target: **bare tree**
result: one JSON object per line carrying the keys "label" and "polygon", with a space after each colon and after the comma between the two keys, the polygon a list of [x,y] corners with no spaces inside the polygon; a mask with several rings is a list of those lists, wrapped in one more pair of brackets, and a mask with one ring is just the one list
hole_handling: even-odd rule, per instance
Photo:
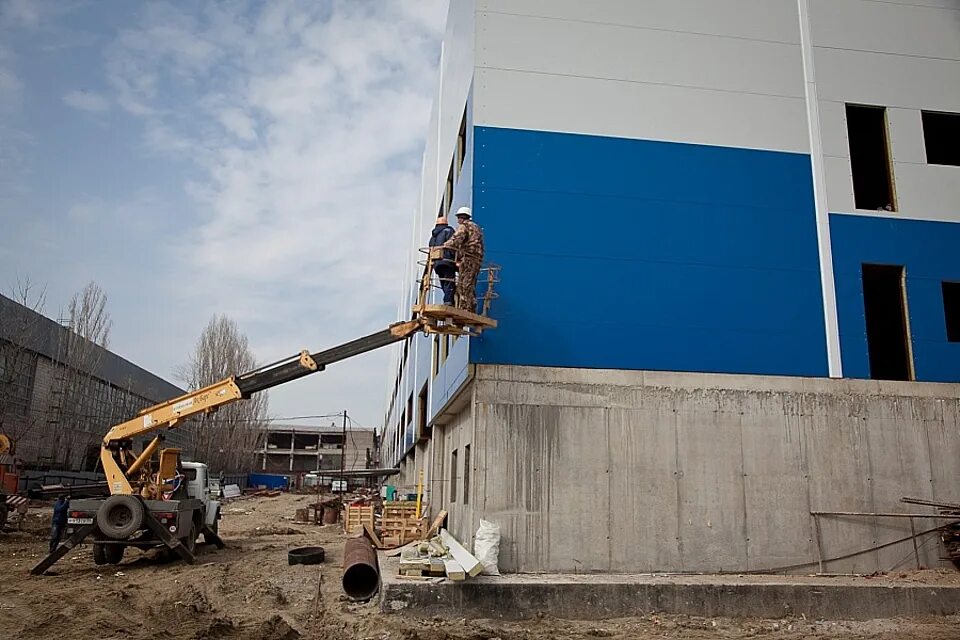
{"label": "bare tree", "polygon": [[[0,312],[0,433],[8,437],[11,443],[11,454],[16,454],[17,444],[45,419],[31,403],[31,394],[37,361],[35,351],[41,327],[43,309],[45,302],[45,289],[39,289],[28,278],[19,279],[10,291],[10,297],[17,305],[11,305]],[[27,308],[21,310],[18,305]]]}
{"label": "bare tree", "polygon": [[[215,471],[231,472],[245,472],[251,469],[255,456],[254,452],[259,438],[267,424],[268,397],[266,392],[261,392],[248,399],[229,405],[210,415],[203,415],[186,429],[188,434],[188,449],[197,459],[206,463]],[[250,350],[247,337],[242,334],[234,321],[225,316],[214,315],[202,333],[188,363],[177,371],[177,378],[191,389],[198,389],[256,368],[256,362]]]}
{"label": "bare tree", "polygon": [[55,465],[69,468],[78,466],[87,455],[87,450],[96,445],[105,426],[103,422],[109,415],[110,389],[101,379],[100,370],[103,356],[108,345],[112,320],[107,308],[107,295],[97,283],[91,281],[80,291],[74,294],[69,303],[66,324],[67,331],[59,346],[58,389],[60,396],[59,406],[55,406],[53,420],[56,424],[49,453]]}

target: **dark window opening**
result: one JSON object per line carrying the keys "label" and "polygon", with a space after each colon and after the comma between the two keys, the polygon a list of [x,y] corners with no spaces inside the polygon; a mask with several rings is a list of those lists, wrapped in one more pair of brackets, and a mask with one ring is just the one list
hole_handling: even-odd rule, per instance
{"label": "dark window opening", "polygon": [[466,110],[465,108],[462,118],[457,138],[457,145],[455,151],[455,155],[456,175],[458,179],[461,174],[466,150]]}
{"label": "dark window opening", "polygon": [[948,342],[960,342],[960,282],[942,282],[942,289],[947,337]]}
{"label": "dark window opening", "polygon": [[464,454],[463,488],[463,504],[469,504],[470,482],[470,466],[471,464],[470,445],[466,445],[463,450]]}
{"label": "dark window opening", "polygon": [[859,209],[896,211],[896,206],[887,133],[886,111],[884,107],[848,105],[846,107],[846,114],[854,192],[855,206]]}
{"label": "dark window opening", "polygon": [[865,313],[870,371],[870,378],[888,380],[912,380],[912,372],[906,302],[904,270],[902,266],[863,264],[862,270]]}
{"label": "dark window opening", "polygon": [[445,215],[449,215],[452,206],[454,183],[453,173],[454,169],[453,164],[451,164],[445,185],[443,208]]}
{"label": "dark window opening", "polygon": [[928,164],[950,165],[960,166],[960,114],[954,113],[931,112],[923,111],[922,116],[923,133],[927,159]]}
{"label": "dark window opening", "polygon": [[418,440],[425,440],[429,438],[428,422],[427,418],[428,410],[428,385],[425,383],[418,396],[417,419],[417,434]]}
{"label": "dark window opening", "polygon": [[457,482],[458,480],[457,475],[458,467],[457,463],[458,453],[456,449],[451,453],[451,477],[450,481],[451,493],[450,502],[452,503],[456,502],[457,496]]}

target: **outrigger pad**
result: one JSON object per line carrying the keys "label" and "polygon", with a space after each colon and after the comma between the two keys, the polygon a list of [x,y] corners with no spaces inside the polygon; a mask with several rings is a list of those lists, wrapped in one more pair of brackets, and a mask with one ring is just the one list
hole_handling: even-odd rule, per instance
{"label": "outrigger pad", "polygon": [[188,564],[193,564],[195,561],[195,556],[181,543],[179,539],[173,537],[164,526],[159,523],[154,517],[147,517],[145,520],[150,530],[169,548],[175,552]]}
{"label": "outrigger pad", "polygon": [[95,524],[83,525],[78,529],[65,541],[60,544],[53,552],[49,554],[33,567],[29,572],[33,575],[41,575],[61,558],[65,555],[72,549],[83,541],[96,528]]}
{"label": "outrigger pad", "polygon": [[202,533],[204,537],[204,543],[207,544],[213,543],[219,550],[225,548],[225,544],[218,534],[209,527],[205,525],[202,530]]}

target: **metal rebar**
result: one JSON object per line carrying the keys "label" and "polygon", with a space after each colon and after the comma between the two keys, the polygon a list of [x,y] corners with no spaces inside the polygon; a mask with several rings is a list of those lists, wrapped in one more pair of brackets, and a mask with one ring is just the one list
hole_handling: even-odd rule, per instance
{"label": "metal rebar", "polygon": [[847,516],[870,517],[896,517],[911,518],[956,519],[958,515],[930,514],[900,513],[868,512],[848,512],[838,511],[834,512],[828,511],[812,511],[811,514],[818,516]]}
{"label": "metal rebar", "polygon": [[921,565],[916,534],[914,520],[911,516],[910,521],[910,526],[914,552],[917,567],[918,571],[921,567]]}

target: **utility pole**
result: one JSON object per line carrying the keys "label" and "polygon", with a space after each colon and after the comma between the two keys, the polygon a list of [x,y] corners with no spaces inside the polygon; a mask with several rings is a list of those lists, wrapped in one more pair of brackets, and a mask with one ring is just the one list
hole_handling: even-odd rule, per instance
{"label": "utility pole", "polygon": [[342,419],[342,443],[341,447],[340,482],[340,509],[343,510],[343,497],[345,486],[345,478],[344,474],[345,470],[346,443],[347,411],[344,409]]}

